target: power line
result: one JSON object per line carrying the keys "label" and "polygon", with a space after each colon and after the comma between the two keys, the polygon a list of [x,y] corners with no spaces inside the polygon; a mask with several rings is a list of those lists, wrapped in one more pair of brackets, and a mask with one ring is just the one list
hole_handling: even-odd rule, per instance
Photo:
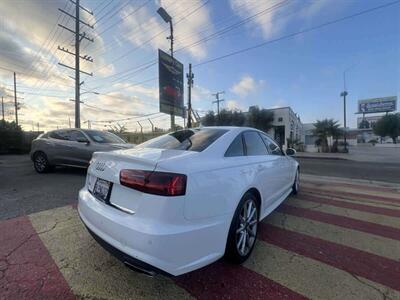
{"label": "power line", "polygon": [[324,27],[338,23],[347,20],[381,9],[400,3],[400,0],[392,2],[361,11],[350,15],[317,25],[312,27],[279,37],[256,45],[235,51],[212,59],[201,62],[192,67],[197,67],[217,61],[223,59],[236,55],[256,49],[279,41],[291,38],[295,36],[299,35],[320,29]]}
{"label": "power line", "polygon": [[[104,68],[105,67],[110,65],[120,60],[138,49],[143,46],[148,44],[149,43],[158,36],[168,30],[169,29],[164,29],[151,37],[151,38],[142,43],[141,45],[134,48],[128,51],[122,55],[111,61],[110,63],[103,66],[95,70],[98,71]],[[189,16],[195,13],[196,12],[208,3],[211,0],[207,0],[204,2],[199,6],[177,21],[175,24],[177,24],[182,21]]]}
{"label": "power line", "polygon": [[217,38],[225,34],[246,24],[251,21],[255,18],[271,12],[282,7],[287,4],[288,4],[289,0],[285,0],[262,10],[240,21],[226,27],[216,32],[197,41],[192,43],[192,44],[179,48],[176,52],[189,48],[196,46],[201,43],[206,42],[214,38]]}
{"label": "power line", "polygon": [[[290,0],[285,0],[267,8],[260,11],[239,22],[235,23],[224,28],[191,44],[180,48],[174,52],[182,51],[181,50],[195,46],[203,42],[205,42],[214,38],[217,38],[228,32],[241,26],[247,23],[256,17],[272,11],[281,7],[286,4]],[[123,80],[144,70],[148,68],[157,64],[157,59],[145,63],[135,68],[120,72],[112,75],[106,78],[100,79],[101,80],[105,80],[111,78],[109,77],[114,77],[123,73],[127,73],[117,80],[113,80],[113,82]],[[142,66],[148,64],[150,64],[143,69],[136,69]],[[206,4],[204,2],[203,5],[195,10],[196,11]]]}

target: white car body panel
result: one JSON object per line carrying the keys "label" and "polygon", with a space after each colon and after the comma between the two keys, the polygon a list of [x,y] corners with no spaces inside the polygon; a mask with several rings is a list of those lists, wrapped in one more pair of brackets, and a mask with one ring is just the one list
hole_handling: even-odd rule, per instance
{"label": "white car body panel", "polygon": [[[237,135],[245,130],[255,130],[248,128],[225,127],[228,131],[202,152],[143,148],[137,147],[132,149],[94,154],[88,172],[86,185],[79,193],[79,213],[86,226],[103,240],[132,257],[140,260],[173,275],[179,275],[197,269],[217,260],[224,255],[229,228],[237,205],[246,191],[253,189],[259,192],[261,200],[260,220],[268,215],[290,194],[298,165],[295,160],[285,155],[280,156],[272,155],[256,156],[224,157],[226,150]],[[119,184],[119,174],[121,169],[153,170],[179,173],[187,175],[186,195],[169,197],[144,193]],[[113,182],[112,192],[109,202],[117,207],[100,202],[88,190],[89,180],[96,177]]]}

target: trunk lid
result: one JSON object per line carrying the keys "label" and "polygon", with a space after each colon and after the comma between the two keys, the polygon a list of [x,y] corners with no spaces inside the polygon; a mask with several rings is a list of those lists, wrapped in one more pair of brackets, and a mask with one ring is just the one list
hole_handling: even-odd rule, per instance
{"label": "trunk lid", "polygon": [[94,152],[91,163],[89,167],[86,184],[87,188],[92,191],[98,179],[102,179],[111,182],[111,192],[109,195],[109,203],[122,210],[126,209],[126,212],[137,212],[140,206],[141,202],[150,197],[161,197],[150,194],[148,194],[120,185],[119,177],[121,169],[128,169],[152,171],[156,169],[158,164],[163,161],[175,161],[178,166],[178,160],[183,160],[199,153],[195,152],[178,150],[172,150],[148,148],[131,148],[133,149],[119,150],[108,152]]}

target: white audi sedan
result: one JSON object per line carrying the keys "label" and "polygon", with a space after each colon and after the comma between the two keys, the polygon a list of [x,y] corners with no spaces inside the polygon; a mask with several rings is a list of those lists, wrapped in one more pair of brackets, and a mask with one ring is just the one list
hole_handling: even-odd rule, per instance
{"label": "white audi sedan", "polygon": [[257,236],[258,223],[275,209],[291,192],[297,193],[299,186],[299,167],[297,162],[289,156],[296,152],[291,148],[284,153],[277,144],[265,133],[252,128],[234,127],[202,127],[169,133],[141,144],[132,149],[94,153],[88,172],[85,186],[80,190],[78,208],[81,219],[95,239],[104,247],[133,269],[152,275],[157,273],[177,275],[192,271],[209,264],[224,256],[234,263],[243,263],[252,252]]}

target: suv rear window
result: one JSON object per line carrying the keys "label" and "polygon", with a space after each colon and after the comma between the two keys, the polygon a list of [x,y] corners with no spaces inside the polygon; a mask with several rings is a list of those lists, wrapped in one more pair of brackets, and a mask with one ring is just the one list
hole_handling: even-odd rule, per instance
{"label": "suv rear window", "polygon": [[228,130],[213,128],[199,128],[197,129],[191,129],[183,130],[168,134],[162,136],[151,140],[141,144],[136,147],[141,148],[155,148],[164,149],[187,150],[200,152],[204,150],[220,137],[228,131]]}

